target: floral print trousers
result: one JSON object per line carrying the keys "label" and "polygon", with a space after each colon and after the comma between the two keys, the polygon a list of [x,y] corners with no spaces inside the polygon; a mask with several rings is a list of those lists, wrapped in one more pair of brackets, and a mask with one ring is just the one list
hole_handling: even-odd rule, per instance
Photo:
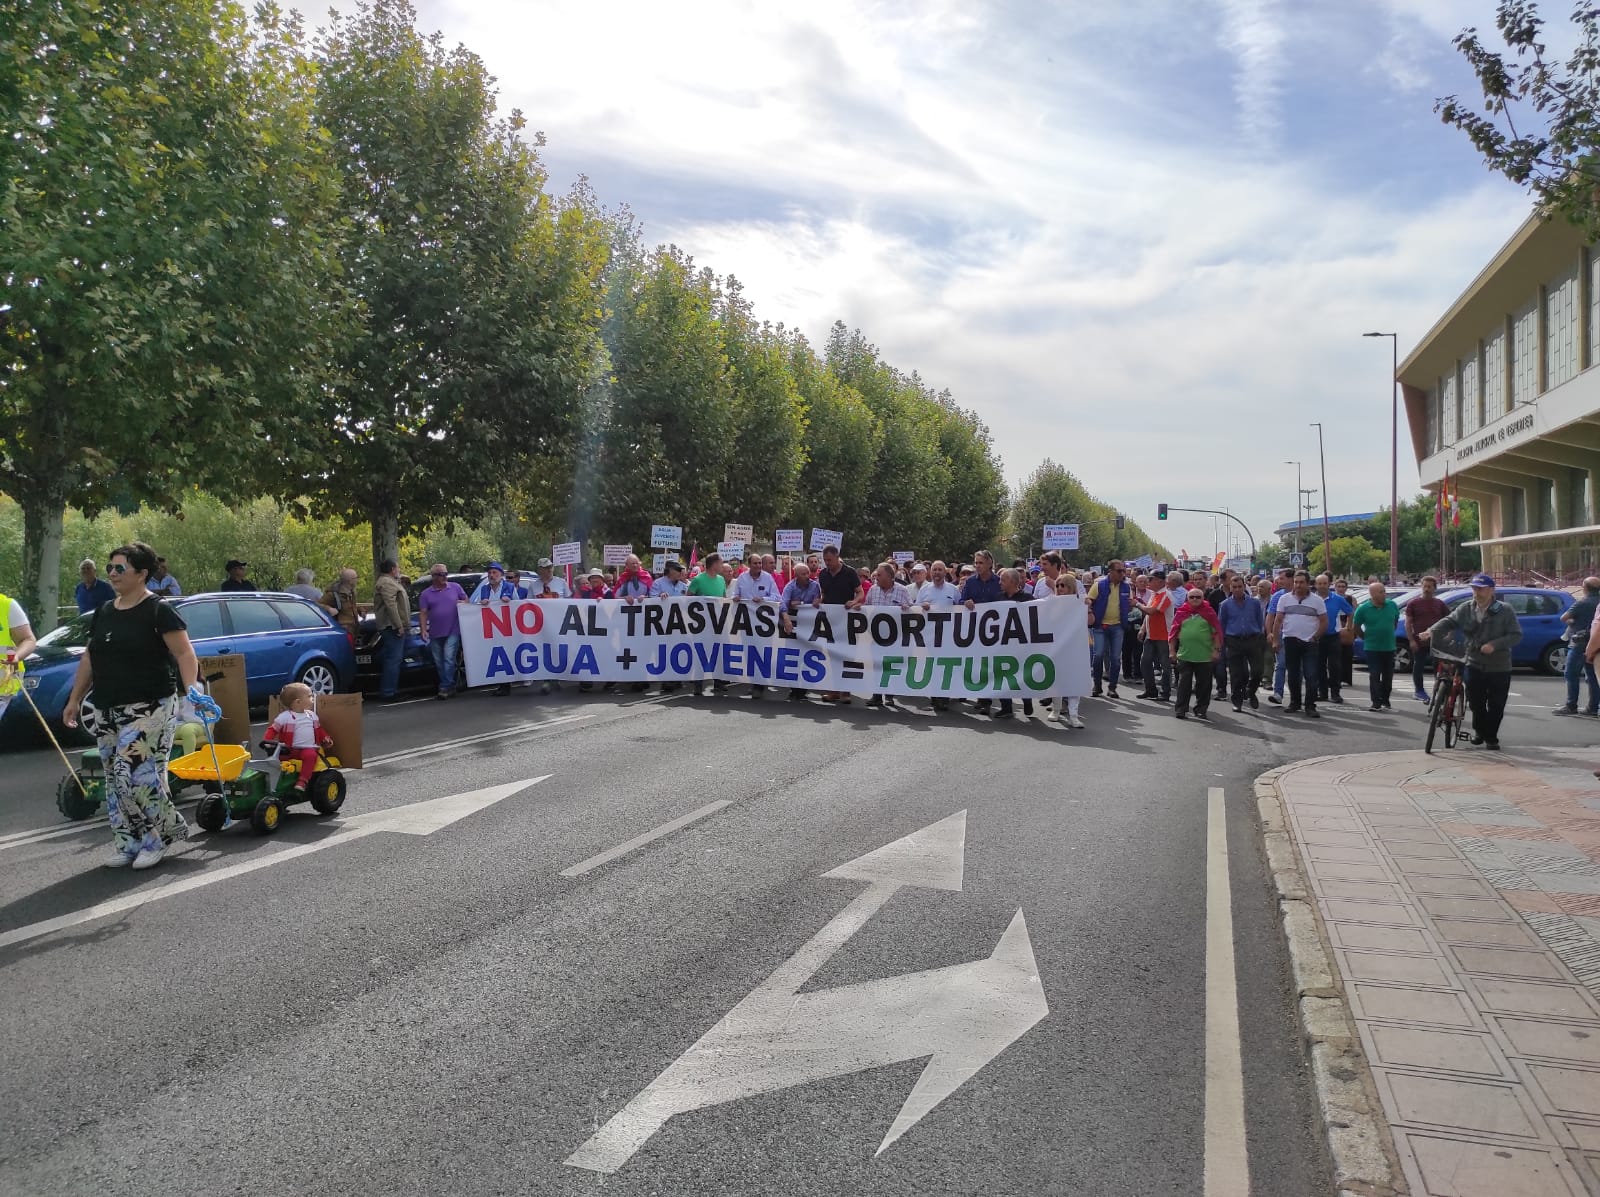
{"label": "floral print trousers", "polygon": [[153,850],[188,836],[188,824],[171,799],[167,768],[181,699],[176,695],[157,701],[100,709],[97,741],[106,778],[107,814],[117,848],[130,855],[143,850]]}

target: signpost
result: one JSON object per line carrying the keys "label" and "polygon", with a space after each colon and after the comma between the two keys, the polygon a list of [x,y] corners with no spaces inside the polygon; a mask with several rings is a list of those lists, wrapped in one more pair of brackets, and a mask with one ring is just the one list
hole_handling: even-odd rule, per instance
{"label": "signpost", "polygon": [[799,552],[804,550],[804,529],[778,529],[775,536],[775,551],[781,553]]}
{"label": "signpost", "polygon": [[1298,568],[1304,566],[1305,562],[1305,556],[1303,552],[1292,552],[1289,557],[1289,561],[1291,565]]}
{"label": "signpost", "polygon": [[652,548],[681,549],[682,530],[681,526],[659,525],[652,525],[650,544]]}
{"label": "signpost", "polygon": [[1079,547],[1079,537],[1080,525],[1075,524],[1046,524],[1043,529],[1043,550],[1077,551]]}

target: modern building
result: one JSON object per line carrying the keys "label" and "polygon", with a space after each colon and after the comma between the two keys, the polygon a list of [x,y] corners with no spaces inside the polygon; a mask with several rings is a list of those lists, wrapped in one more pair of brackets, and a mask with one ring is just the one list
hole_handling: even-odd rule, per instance
{"label": "modern building", "polygon": [[1448,474],[1451,491],[1479,503],[1482,557],[1489,572],[1530,572],[1567,579],[1600,570],[1600,382],[1600,252],[1566,221],[1531,218],[1524,223],[1402,362],[1398,371],[1422,485],[1436,492]]}

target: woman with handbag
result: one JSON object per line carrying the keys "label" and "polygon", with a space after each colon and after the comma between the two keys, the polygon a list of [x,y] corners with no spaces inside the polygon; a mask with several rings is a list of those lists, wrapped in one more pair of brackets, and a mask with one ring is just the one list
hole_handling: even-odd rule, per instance
{"label": "woman with handbag", "polygon": [[68,728],[76,727],[82,702],[92,689],[98,722],[97,740],[106,776],[107,812],[115,843],[105,866],[147,869],[160,862],[168,845],[189,835],[188,825],[171,800],[168,784],[168,762],[182,694],[199,695],[197,659],[180,614],[146,587],[157,560],[150,546],[136,542],[112,550],[107,571],[115,597],[97,607],[91,619],[87,649],[81,656],[62,719]]}

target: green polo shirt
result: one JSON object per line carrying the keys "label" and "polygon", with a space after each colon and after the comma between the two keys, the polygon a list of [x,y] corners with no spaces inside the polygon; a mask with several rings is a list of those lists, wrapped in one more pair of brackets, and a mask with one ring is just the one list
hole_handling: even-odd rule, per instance
{"label": "green polo shirt", "polygon": [[1381,606],[1368,600],[1356,608],[1353,620],[1354,625],[1364,642],[1364,650],[1386,652],[1396,650],[1396,627],[1401,611],[1393,599],[1385,599]]}
{"label": "green polo shirt", "polygon": [[687,594],[693,596],[715,597],[722,598],[726,597],[726,580],[720,573],[714,574],[707,572],[702,572],[689,582]]}

